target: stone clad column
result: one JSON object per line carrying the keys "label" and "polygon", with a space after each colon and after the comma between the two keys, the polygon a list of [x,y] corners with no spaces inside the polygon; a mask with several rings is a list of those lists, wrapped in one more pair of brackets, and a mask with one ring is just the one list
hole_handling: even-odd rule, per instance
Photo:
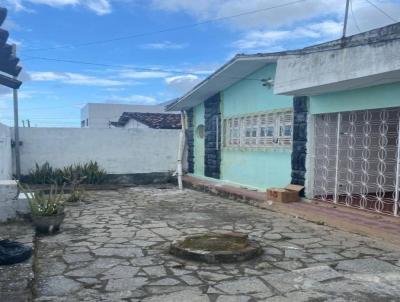
{"label": "stone clad column", "polygon": [[188,173],[194,173],[194,135],[193,114],[193,108],[190,109],[186,111],[188,126],[186,130],[187,150]]}
{"label": "stone clad column", "polygon": [[205,101],[205,156],[204,160],[205,166],[205,176],[220,179],[221,148],[221,136],[220,109],[220,95],[218,94]]}
{"label": "stone clad column", "polygon": [[293,128],[293,145],[291,165],[292,167],[292,184],[295,184],[305,186],[306,165],[307,145],[307,127],[308,105],[308,97],[300,96],[302,97],[294,97],[293,104],[294,111]]}

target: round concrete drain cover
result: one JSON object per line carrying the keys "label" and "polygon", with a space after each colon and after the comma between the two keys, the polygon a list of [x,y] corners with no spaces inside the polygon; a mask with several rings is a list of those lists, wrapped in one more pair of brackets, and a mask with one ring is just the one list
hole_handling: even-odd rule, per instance
{"label": "round concrete drain cover", "polygon": [[263,249],[256,241],[250,240],[246,234],[240,233],[207,233],[197,235],[189,236],[173,242],[170,247],[170,253],[175,256],[189,260],[199,261],[209,263],[227,263],[238,262],[248,260],[263,254]]}

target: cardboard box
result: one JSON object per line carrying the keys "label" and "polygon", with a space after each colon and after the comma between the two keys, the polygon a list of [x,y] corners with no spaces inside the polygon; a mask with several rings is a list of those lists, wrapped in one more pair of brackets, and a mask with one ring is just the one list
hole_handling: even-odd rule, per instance
{"label": "cardboard box", "polygon": [[304,188],[304,186],[290,184],[284,188],[271,188],[267,190],[267,201],[270,200],[278,202],[288,203],[289,202],[296,202],[300,200],[300,196],[299,194]]}

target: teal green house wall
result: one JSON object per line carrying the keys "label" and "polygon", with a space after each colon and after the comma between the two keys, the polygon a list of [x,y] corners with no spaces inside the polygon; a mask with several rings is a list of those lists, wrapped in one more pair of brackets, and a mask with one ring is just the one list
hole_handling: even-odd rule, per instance
{"label": "teal green house wall", "polygon": [[341,112],[357,110],[361,110],[381,108],[400,107],[400,83],[395,83],[391,84],[388,84],[352,90],[336,92],[310,97],[310,113],[317,114],[335,112]]}
{"label": "teal green house wall", "polygon": [[205,151],[204,138],[200,138],[197,132],[197,127],[200,125],[204,125],[204,103],[201,104],[193,108],[193,114],[194,136],[194,172],[193,174],[197,176],[204,176],[204,159]]}
{"label": "teal green house wall", "polygon": [[[268,187],[284,187],[290,183],[291,179],[291,149],[270,149],[266,151],[260,151],[248,149],[231,149],[223,148],[221,155],[221,179],[228,182],[265,191]],[[254,113],[279,109],[291,108],[293,105],[292,97],[275,95],[273,93],[273,89],[265,87],[258,81],[250,80],[242,80],[222,92],[222,99],[221,106],[222,118],[228,118],[234,116],[250,113]],[[276,64],[269,64],[247,77],[251,79],[275,78]]]}
{"label": "teal green house wall", "polygon": [[[268,187],[283,187],[290,183],[291,179],[291,149],[269,149],[265,151],[261,151],[249,149],[231,149],[223,148],[221,152],[221,181],[225,183],[257,189],[265,191]],[[292,108],[292,97],[284,96],[278,96],[273,94],[273,89],[262,86],[261,81],[247,80],[242,80],[227,89],[221,92],[221,115],[222,119],[240,115],[280,109]],[[204,177],[204,140],[199,137],[196,130],[197,126],[204,124],[204,102],[194,108],[194,145],[195,162],[194,175]],[[248,78],[253,79],[270,78],[274,78],[275,72],[276,64],[270,64],[252,74]]]}

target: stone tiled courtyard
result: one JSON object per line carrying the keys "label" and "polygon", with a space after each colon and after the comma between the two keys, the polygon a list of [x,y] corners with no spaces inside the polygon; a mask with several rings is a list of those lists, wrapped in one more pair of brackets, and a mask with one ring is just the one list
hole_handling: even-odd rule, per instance
{"label": "stone tiled courtyard", "polygon": [[[34,301],[108,301],[181,302],[308,301],[400,301],[400,249],[378,241],[269,211],[259,209],[248,205],[190,190],[180,192],[174,188],[136,187],[112,191],[91,192],[88,203],[69,206],[67,210],[68,214],[61,233],[54,236],[36,237],[33,264],[35,275],[31,285]],[[169,255],[167,251],[171,241],[184,235],[200,233],[207,231],[231,231],[244,232],[261,243],[265,252],[263,256],[247,262],[232,264],[215,265],[184,261]],[[21,271],[25,266],[15,266],[14,271]],[[2,289],[8,280],[0,278]]]}

